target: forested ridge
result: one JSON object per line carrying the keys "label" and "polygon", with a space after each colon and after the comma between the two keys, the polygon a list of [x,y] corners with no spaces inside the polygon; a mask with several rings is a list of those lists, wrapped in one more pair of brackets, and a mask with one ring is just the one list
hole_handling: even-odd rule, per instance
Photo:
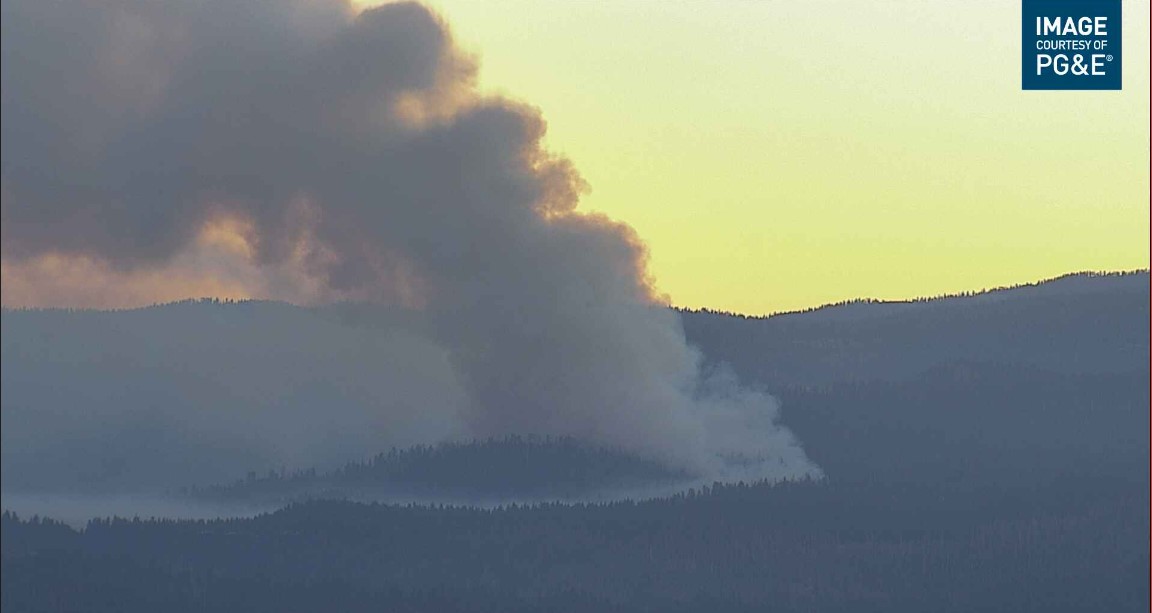
{"label": "forested ridge", "polygon": [[546,504],[489,509],[312,501],[252,519],[208,521],[95,520],[81,534],[59,524],[4,517],[4,609],[14,611],[114,611],[189,610],[306,611],[342,610],[485,611],[511,610],[608,611],[1138,611],[1147,609],[1147,490],[1106,480],[1061,482],[1033,488],[815,483],[719,485],[661,500],[593,505]]}

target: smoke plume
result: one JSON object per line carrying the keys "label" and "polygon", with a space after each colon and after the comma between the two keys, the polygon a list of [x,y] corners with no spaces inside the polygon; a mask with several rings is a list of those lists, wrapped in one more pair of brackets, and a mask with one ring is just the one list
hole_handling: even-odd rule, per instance
{"label": "smoke plume", "polygon": [[466,431],[477,436],[523,433],[567,435],[620,446],[711,474],[721,474],[735,456],[760,476],[787,477],[816,472],[788,431],[776,424],[774,400],[719,373],[707,373],[647,275],[645,246],[628,226],[576,209],[584,184],[569,162],[541,147],[546,125],[537,109],[477,92],[475,60],[458,49],[440,18],[418,4],[392,4],[358,12],[344,2],[292,0],[91,1],[6,0],[3,6],[2,255],[6,304],[67,299],[70,274],[81,296],[108,299],[90,280],[93,276],[133,287],[132,295],[167,298],[181,287],[309,302],[362,301],[395,305],[418,313],[420,334],[445,352],[468,401],[462,417]]}

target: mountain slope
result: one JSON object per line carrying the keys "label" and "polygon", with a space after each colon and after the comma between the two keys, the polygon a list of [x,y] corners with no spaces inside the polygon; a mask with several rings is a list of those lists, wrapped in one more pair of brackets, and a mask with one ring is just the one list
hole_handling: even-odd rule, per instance
{"label": "mountain slope", "polygon": [[1149,359],[1149,274],[1141,272],[1109,275],[1071,275],[1040,284],[992,291],[982,294],[909,302],[858,302],[820,308],[812,311],[754,318],[703,311],[681,312],[686,334],[709,361],[729,363],[743,379],[774,387],[908,378],[948,362],[965,361],[1024,366],[1070,374],[1145,372]]}

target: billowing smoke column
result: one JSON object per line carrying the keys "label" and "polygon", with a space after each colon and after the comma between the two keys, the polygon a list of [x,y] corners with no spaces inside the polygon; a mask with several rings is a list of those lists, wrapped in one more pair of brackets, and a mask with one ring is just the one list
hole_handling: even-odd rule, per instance
{"label": "billowing smoke column", "polygon": [[541,148],[545,124],[536,109],[476,93],[473,60],[455,48],[443,23],[421,5],[397,3],[357,13],[344,3],[271,0],[91,1],[6,0],[3,6],[3,258],[7,283],[16,284],[20,271],[56,259],[96,262],[111,276],[166,270],[215,235],[224,250],[262,272],[258,294],[304,300],[357,300],[400,305],[420,313],[422,334],[445,349],[468,398],[467,430],[479,436],[517,432],[569,435],[624,447],[711,474],[721,474],[734,456],[760,476],[787,477],[816,472],[788,431],[774,424],[777,409],[770,397],[740,387],[724,374],[705,375],[674,314],[661,306],[645,271],[645,248],[629,227],[576,209],[583,183],[569,163]]}

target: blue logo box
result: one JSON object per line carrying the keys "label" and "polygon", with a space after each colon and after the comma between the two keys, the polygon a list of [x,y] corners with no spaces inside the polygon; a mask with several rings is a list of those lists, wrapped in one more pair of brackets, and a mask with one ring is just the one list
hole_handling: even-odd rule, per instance
{"label": "blue logo box", "polygon": [[1022,89],[1027,90],[1120,90],[1122,82],[1121,0],[1022,0]]}

